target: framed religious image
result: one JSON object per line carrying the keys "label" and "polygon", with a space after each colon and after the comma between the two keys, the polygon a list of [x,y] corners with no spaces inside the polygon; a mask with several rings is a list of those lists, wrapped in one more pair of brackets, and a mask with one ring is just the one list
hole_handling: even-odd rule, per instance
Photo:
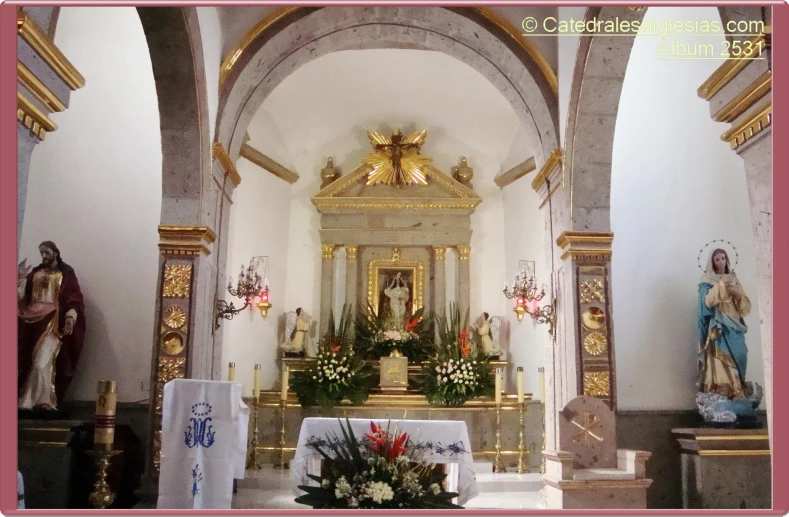
{"label": "framed religious image", "polygon": [[407,316],[413,314],[423,306],[424,282],[424,265],[417,261],[401,261],[399,250],[395,248],[392,259],[379,260],[370,262],[368,268],[368,300],[379,316],[388,319],[392,318],[401,320]]}

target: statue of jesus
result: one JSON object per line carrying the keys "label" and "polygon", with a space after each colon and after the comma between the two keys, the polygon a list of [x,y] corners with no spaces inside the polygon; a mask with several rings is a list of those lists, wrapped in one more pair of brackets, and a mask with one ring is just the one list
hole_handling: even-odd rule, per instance
{"label": "statue of jesus", "polygon": [[393,330],[402,330],[404,326],[405,315],[406,311],[406,304],[409,298],[409,290],[405,282],[402,278],[401,273],[397,273],[388,287],[384,290],[384,294],[389,298],[390,302],[391,314]]}

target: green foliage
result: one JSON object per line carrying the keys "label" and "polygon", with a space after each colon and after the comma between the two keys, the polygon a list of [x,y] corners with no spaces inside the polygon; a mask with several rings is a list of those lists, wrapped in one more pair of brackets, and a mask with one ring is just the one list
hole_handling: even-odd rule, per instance
{"label": "green foliage", "polygon": [[451,502],[458,494],[444,491],[440,486],[447,475],[419,460],[419,452],[408,439],[407,434],[390,434],[388,429],[381,429],[371,422],[372,433],[358,440],[347,418],[344,425],[340,420],[342,438],[335,435],[324,438],[310,437],[307,444],[324,458],[320,476],[309,475],[319,486],[298,486],[306,493],[297,498],[295,502],[319,509],[396,509],[463,508]]}
{"label": "green foliage", "polygon": [[424,364],[420,381],[421,390],[430,404],[438,406],[461,406],[469,399],[481,396],[494,396],[494,379],[489,361],[478,341],[473,339],[474,332],[469,329],[469,312],[461,319],[459,308],[451,303],[449,315],[437,316],[439,341],[435,346],[430,360]]}
{"label": "green foliage", "polygon": [[304,407],[314,406],[329,407],[337,405],[346,398],[354,405],[360,405],[367,399],[374,383],[372,367],[354,353],[351,329],[352,320],[350,308],[345,306],[339,324],[335,327],[334,315],[330,314],[329,327],[326,334],[319,344],[319,349],[315,364],[309,370],[293,373],[291,385],[296,394],[300,404]]}
{"label": "green foliage", "polygon": [[420,308],[409,320],[404,331],[395,331],[388,329],[384,318],[378,315],[373,306],[368,302],[367,308],[360,307],[355,326],[356,341],[355,348],[362,357],[369,360],[376,360],[383,356],[387,356],[396,349],[409,359],[409,362],[420,362],[426,360],[432,347],[432,319],[424,314],[424,309]]}

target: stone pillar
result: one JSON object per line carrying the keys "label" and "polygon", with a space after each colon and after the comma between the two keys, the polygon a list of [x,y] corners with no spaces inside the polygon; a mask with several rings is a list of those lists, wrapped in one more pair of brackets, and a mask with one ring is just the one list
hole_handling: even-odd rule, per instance
{"label": "stone pillar", "polygon": [[[17,40],[18,109],[17,113],[18,125],[18,220],[17,247],[20,241],[25,209],[30,160],[35,145],[44,139],[47,132],[55,131],[57,127],[48,116],[53,113],[64,111],[68,105],[71,92],[85,85],[85,80],[54,44],[47,32],[41,29],[30,13],[20,10],[17,16],[18,35]],[[48,22],[52,20],[53,15],[50,9],[34,13],[40,20]]]}
{"label": "stone pillar", "polygon": [[[580,395],[588,395],[603,399],[612,410],[616,410],[616,401],[610,273],[612,233],[604,232],[572,231],[567,229],[567,220],[560,217],[562,202],[553,203],[567,194],[563,186],[563,152],[558,149],[551,153],[531,184],[542,200],[540,206],[546,221],[546,233],[556,241],[548,240],[548,249],[554,272],[551,284],[551,289],[555,313],[555,325],[545,347],[545,369],[546,397],[545,404],[546,450],[558,449],[557,434],[557,415],[571,400]],[[559,232],[558,239],[553,232]]]}
{"label": "stone pillar", "polygon": [[322,337],[328,329],[329,317],[332,310],[334,274],[334,262],[333,257],[334,245],[323,243],[321,246],[322,259],[321,278],[320,316],[319,337]]}
{"label": "stone pillar", "polygon": [[358,253],[358,246],[354,245],[345,245],[346,255],[346,275],[345,298],[345,303],[349,305],[351,309],[351,313],[354,319],[358,309],[358,281],[359,275],[357,255]]}
{"label": "stone pillar", "polygon": [[767,412],[770,437],[772,429],[772,188],[772,142],[771,127],[772,119],[771,26],[765,26],[764,35],[751,37],[752,57],[763,57],[767,59],[728,59],[698,89],[699,97],[709,101],[711,115],[714,121],[730,123],[731,127],[720,137],[743,159],[750,203],[750,211],[756,249],[757,287],[759,307],[761,340],[765,383],[765,405]]}
{"label": "stone pillar", "polygon": [[434,296],[434,312],[438,315],[445,314],[447,309],[446,290],[446,247],[442,246],[433,246],[434,256],[434,268],[433,266],[434,278],[433,288]]}
{"label": "stone pillar", "polygon": [[151,403],[149,411],[151,431],[149,441],[151,454],[147,455],[151,469],[146,469],[153,477],[158,477],[160,462],[163,389],[166,383],[175,378],[206,378],[195,363],[201,362],[195,352],[206,345],[197,341],[201,333],[200,328],[205,325],[202,308],[214,298],[206,300],[204,294],[214,278],[204,267],[208,256],[212,252],[215,235],[209,227],[197,227],[159,226],[160,269],[156,301],[156,321],[151,374]]}
{"label": "stone pillar", "polygon": [[456,302],[460,311],[461,319],[465,316],[466,312],[470,309],[470,255],[471,247],[468,245],[457,245],[458,254],[457,275],[457,298]]}

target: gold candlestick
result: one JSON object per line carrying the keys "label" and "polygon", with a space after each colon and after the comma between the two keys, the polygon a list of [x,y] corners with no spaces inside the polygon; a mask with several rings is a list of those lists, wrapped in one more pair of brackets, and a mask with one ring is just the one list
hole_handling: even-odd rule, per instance
{"label": "gold candlestick", "polygon": [[273,465],[275,469],[288,469],[289,465],[285,459],[285,416],[287,401],[282,399],[280,402],[280,420],[281,422],[279,448],[279,461]]}
{"label": "gold candlestick", "polygon": [[496,403],[496,438],[495,449],[496,451],[493,469],[494,472],[504,472],[505,470],[501,460],[501,405]]}
{"label": "gold candlestick", "polygon": [[97,448],[93,451],[88,452],[96,456],[97,472],[97,478],[92,492],[89,496],[89,501],[93,504],[95,508],[101,509],[105,508],[113,503],[115,499],[115,494],[111,489],[107,481],[107,472],[112,457],[123,452],[119,450],[109,450]]}
{"label": "gold candlestick", "polygon": [[518,449],[519,453],[518,460],[518,473],[526,473],[530,472],[529,465],[529,459],[530,451],[525,447],[524,436],[524,417],[527,407],[525,402],[522,402],[518,404],[519,406],[519,444]]}
{"label": "gold candlestick", "polygon": [[[542,450],[546,449],[545,448],[545,414],[546,406],[543,400],[542,407]],[[541,450],[541,462],[540,473],[544,474],[546,465],[545,461],[545,457]]]}
{"label": "gold candlestick", "polygon": [[250,446],[251,450],[247,460],[246,469],[258,470],[261,468],[258,462],[257,454],[258,434],[259,400],[257,397],[252,405],[254,413],[253,416],[253,434]]}

